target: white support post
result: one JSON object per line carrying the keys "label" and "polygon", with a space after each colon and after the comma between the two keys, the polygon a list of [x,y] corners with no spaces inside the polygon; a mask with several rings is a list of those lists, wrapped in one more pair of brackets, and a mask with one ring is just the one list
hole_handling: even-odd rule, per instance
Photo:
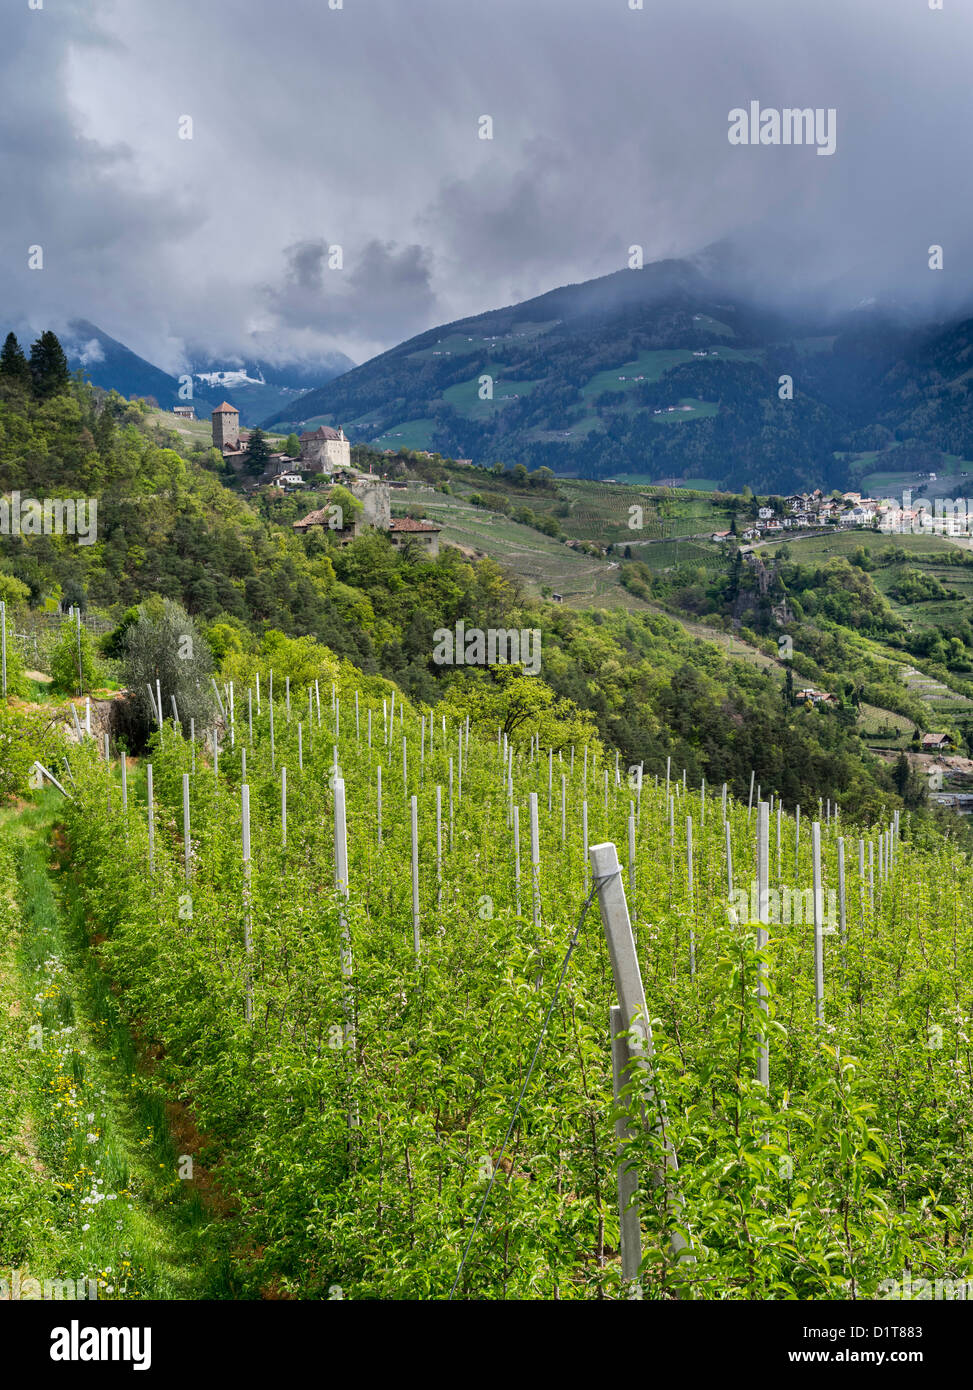
{"label": "white support post", "polygon": [[128,805],[127,764],[127,753],[123,748],[120,757],[122,788],[122,804],[123,812],[127,813]]}
{"label": "white support post", "polygon": [[443,895],[443,854],[442,831],[442,786],[437,783],[436,790],[436,851],[437,873],[437,909],[441,910]]}
{"label": "white support post", "polygon": [[[766,949],[768,938],[767,926],[770,920],[769,877],[769,808],[766,802],[758,800],[757,853],[757,879],[759,924],[757,930],[757,949],[759,953]],[[758,997],[763,1016],[764,1034],[758,1057],[758,1082],[769,1093],[769,1016],[766,965],[762,960],[758,966]]]}
{"label": "white support post", "polygon": [[733,881],[733,867],[730,820],[728,818],[725,824],[725,850],[728,897],[731,897],[734,890]]}
{"label": "white support post", "polygon": [[411,845],[412,912],[414,949],[417,959],[420,953],[419,916],[418,846],[417,807],[417,797],[413,795],[410,799]]}
{"label": "white support post", "polygon": [[282,847],[286,849],[287,839],[287,770],[286,765],[282,765],[281,776],[281,815],[282,837]]}
{"label": "white support post", "polygon": [[513,809],[513,831],[514,865],[515,909],[517,917],[521,916],[521,905],[520,886],[521,882],[520,847],[519,806],[515,805]]}
{"label": "white support post", "polygon": [[816,1003],[816,1019],[819,1024],[824,1024],[823,926],[823,906],[821,860],[821,824],[815,820],[812,824],[812,870],[814,933],[815,999]]}
{"label": "white support post", "polygon": [[191,876],[191,843],[190,820],[190,779],[188,773],[183,773],[182,779],[183,826],[184,838],[184,870],[185,882],[189,883]]}
{"label": "white support post", "polygon": [[303,771],[303,725],[301,721],[298,722],[298,749],[299,771]]}
{"label": "white support post", "polygon": [[634,804],[630,799],[630,806],[627,829],[628,833],[628,868],[629,890],[632,903],[631,914],[633,926],[637,923],[636,890],[635,834],[635,823]]}
{"label": "white support post", "polygon": [[[641,1262],[641,1234],[638,1198],[638,1173],[633,1161],[625,1159],[628,1143],[635,1131],[623,1113],[616,1118],[617,1185],[622,1272],[622,1280],[631,1281],[637,1279]],[[631,1079],[628,1071],[632,1058],[627,1039],[626,1023],[619,1005],[610,1008],[610,1027],[614,1100],[617,1109],[621,1106],[623,1090]]]}
{"label": "white support post", "polygon": [[839,908],[840,937],[842,945],[846,945],[847,937],[846,904],[845,865],[845,842],[843,837],[838,837],[838,886]]}
{"label": "white support post", "polygon": [[539,927],[541,911],[540,898],[540,863],[538,809],[537,793],[529,793],[530,827],[531,883],[533,922],[535,929]]}
{"label": "white support post", "polygon": [[244,881],[244,946],[246,958],[245,965],[245,1021],[252,1025],[253,1007],[253,995],[251,971],[252,946],[251,923],[251,872],[250,811],[250,787],[244,783],[241,789],[242,839],[242,857]]}
{"label": "white support post", "polygon": [[149,869],[150,874],[154,873],[155,866],[154,845],[154,805],[153,782],[153,769],[151,764],[147,764],[147,795],[148,829]]}
{"label": "white support post", "polygon": [[696,974],[695,909],[693,866],[693,824],[691,816],[687,816],[686,827],[687,882],[690,916],[690,975],[692,979]]}
{"label": "white support post", "polygon": [[6,602],[0,599],[0,694],[5,701],[7,697],[7,654],[6,631]]}
{"label": "white support post", "polygon": [[[611,842],[590,846],[589,856],[594,881],[597,887],[600,912],[605,930],[623,1028],[628,1030],[628,1043],[635,1067],[645,1076],[646,1094],[643,1113],[653,1132],[663,1138],[666,1170],[678,1171],[676,1154],[664,1131],[665,1111],[664,1099],[656,1097],[653,1082],[653,1041],[649,1010],[646,1003],[616,848]],[[686,1241],[677,1230],[672,1230],[669,1241],[670,1251],[676,1259],[688,1258]],[[670,1198],[667,1203],[677,1223],[681,1214],[678,1201]],[[658,1172],[655,1177],[659,1184],[665,1181],[664,1172]]]}
{"label": "white support post", "polygon": [[382,766],[380,760],[376,767],[377,789],[377,841],[378,845],[382,845]]}
{"label": "white support post", "polygon": [[585,798],[582,803],[582,832],[584,876],[584,891],[586,898],[588,893],[589,853],[588,802]]}
{"label": "white support post", "polygon": [[561,833],[562,851],[566,846],[566,774],[562,772],[560,776],[561,784]]}
{"label": "white support post", "polygon": [[754,786],[755,782],[755,773],[753,769],[751,772],[748,801],[747,822],[749,826],[752,811]]}

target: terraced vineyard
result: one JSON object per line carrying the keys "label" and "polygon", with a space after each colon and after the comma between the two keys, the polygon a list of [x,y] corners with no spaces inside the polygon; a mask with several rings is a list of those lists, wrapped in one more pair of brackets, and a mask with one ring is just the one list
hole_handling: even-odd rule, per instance
{"label": "terraced vineyard", "polygon": [[[194,1178],[222,1194],[211,1224],[233,1256],[225,1280],[242,1296],[464,1298],[824,1299],[874,1297],[888,1277],[962,1278],[970,1271],[973,960],[970,930],[971,864],[944,839],[915,840],[907,815],[897,828],[843,826],[824,804],[794,819],[778,806],[736,804],[718,788],[685,787],[680,772],[648,782],[597,745],[545,749],[473,719],[426,712],[342,667],[331,690],[291,687],[287,701],[237,691],[235,719],[195,745],[171,721],[156,735],[146,766],[126,772],[88,739],[71,759],[71,800],[64,803],[64,859],[87,916],[91,957],[101,963],[123,1018],[151,1058],[159,1094],[184,1106],[199,1137]],[[619,996],[598,907],[619,894],[614,872],[592,884],[591,844],[616,844],[654,1039],[654,1056],[627,1076],[620,1108],[614,1105],[609,1010]],[[622,1159],[635,1166],[641,1267],[632,1273],[632,1220],[626,1217],[628,1280],[621,1269],[615,1118],[631,1124]],[[758,822],[770,825],[761,867],[768,892],[756,901]],[[113,1218],[100,1202],[86,1216],[92,1231]]]}

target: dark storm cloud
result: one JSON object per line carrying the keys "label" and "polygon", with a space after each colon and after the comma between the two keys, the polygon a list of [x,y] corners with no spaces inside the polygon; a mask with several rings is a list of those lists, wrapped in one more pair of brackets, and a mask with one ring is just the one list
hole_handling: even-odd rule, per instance
{"label": "dark storm cloud", "polygon": [[[720,264],[770,299],[811,293],[838,307],[869,297],[958,305],[973,282],[968,75],[973,11],[958,0],[931,11],[927,0],[821,0],[802,5],[771,0],[646,0],[642,11],[621,0],[345,0],[340,11],[321,0],[213,0],[60,0],[41,11],[6,7],[0,37],[0,176],[4,190],[0,290],[9,317],[86,317],[170,369],[180,363],[186,339],[229,353],[256,341],[279,355],[337,346],[359,360],[429,326],[621,268],[633,243],[650,259],[695,254],[720,243]],[[836,108],[837,148],[827,159],[806,148],[732,147],[727,140],[728,112],[756,100],[767,107]],[[44,272],[26,271],[27,246],[45,246]],[[946,270],[927,270],[928,246],[943,245]],[[327,246],[342,246],[343,268],[330,268]],[[477,138],[483,115],[493,118],[493,140]],[[192,140],[178,138],[180,116],[193,119]]]}
{"label": "dark storm cloud", "polygon": [[426,249],[418,245],[401,247],[376,241],[367,242],[360,250],[356,262],[346,270],[341,245],[320,239],[298,243],[284,250],[286,267],[281,283],[264,286],[264,300],[280,324],[297,328],[311,328],[336,340],[351,334],[399,339],[413,331],[415,324],[434,321],[439,308],[431,284],[430,258]]}

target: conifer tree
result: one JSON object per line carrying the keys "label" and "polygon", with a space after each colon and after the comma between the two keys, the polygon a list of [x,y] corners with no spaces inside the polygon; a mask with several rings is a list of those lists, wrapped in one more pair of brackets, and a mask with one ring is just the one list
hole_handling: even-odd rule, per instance
{"label": "conifer tree", "polygon": [[70,382],[70,373],[66,356],[56,335],[47,329],[31,347],[29,368],[36,396],[42,399],[65,392]]}
{"label": "conifer tree", "polygon": [[14,333],[9,332],[0,351],[0,376],[9,381],[18,381],[25,385],[29,385],[31,381],[30,367]]}

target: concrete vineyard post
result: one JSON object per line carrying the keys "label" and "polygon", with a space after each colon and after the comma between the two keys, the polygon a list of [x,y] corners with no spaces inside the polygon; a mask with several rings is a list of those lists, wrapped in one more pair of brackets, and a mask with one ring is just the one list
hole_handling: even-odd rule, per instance
{"label": "concrete vineyard post", "polygon": [[299,771],[303,771],[303,724],[299,720],[298,727],[298,749]]}
{"label": "concrete vineyard post", "polygon": [[420,950],[419,923],[418,845],[417,812],[417,797],[413,795],[410,799],[411,845],[412,914],[414,951],[418,958]]}
{"label": "concrete vineyard post", "polygon": [[276,769],[275,756],[274,708],[272,692],[272,671],[271,678],[270,692],[268,696],[269,716],[269,724],[271,759],[271,767],[273,773]]}
{"label": "concrete vineyard post", "polygon": [[120,758],[122,787],[122,808],[124,813],[127,813],[128,805],[127,764],[127,754],[123,748]]}
{"label": "concrete vineyard post", "polygon": [[6,605],[5,601],[0,600],[0,693],[3,699],[7,699],[7,656],[6,633]]}
{"label": "concrete vineyard post", "polygon": [[256,688],[256,704],[258,718],[261,713],[261,695],[260,674],[258,670],[256,674],[255,684]]}
{"label": "concrete vineyard post", "polygon": [[[353,962],[347,912],[345,908],[349,897],[345,785],[343,779],[337,778],[334,785],[334,819],[335,885],[339,898],[339,926],[341,938],[340,957],[343,982],[343,1009],[345,1020],[342,1050],[348,1061],[349,1070],[353,1075],[355,1068],[355,1016],[353,980]],[[350,1103],[348,1118],[349,1129],[355,1130],[360,1124],[358,1100],[355,1096]]]}
{"label": "concrete vineyard post", "polygon": [[183,835],[184,841],[184,871],[185,881],[189,883],[191,875],[191,845],[190,822],[190,779],[188,773],[183,773],[182,778]]}
{"label": "concrete vineyard post", "polygon": [[[627,1143],[635,1132],[625,1114],[616,1118],[617,1187],[620,1233],[622,1280],[631,1281],[637,1279],[641,1260],[641,1232],[638,1199],[638,1174],[633,1162],[625,1160]],[[632,1057],[626,1038],[626,1024],[620,1007],[616,1004],[610,1008],[610,1028],[614,1100],[617,1109],[622,1105],[622,1093],[629,1080],[628,1071]]]}
{"label": "concrete vineyard post", "polygon": [[584,891],[586,898],[589,890],[588,880],[589,864],[588,821],[588,803],[586,799],[582,803],[582,830],[583,852],[584,876]]}
{"label": "concrete vineyard post", "polygon": [[286,765],[282,765],[281,774],[281,819],[282,847],[286,848],[287,838],[287,770]]}
{"label": "concrete vineyard post", "polygon": [[562,771],[561,776],[561,838],[562,850],[566,845],[566,776]]}
{"label": "concrete vineyard post", "polygon": [[291,713],[290,694],[290,683],[289,676],[285,676],[285,698],[286,718],[289,723],[290,720]]}
{"label": "concrete vineyard post", "polygon": [[244,931],[245,969],[245,1021],[252,1025],[253,1007],[251,968],[250,964],[252,953],[251,918],[251,864],[250,789],[247,784],[243,784],[241,790],[242,859],[244,882],[243,892],[244,902]]}
{"label": "concrete vineyard post", "polygon": [[846,906],[845,871],[845,842],[843,837],[838,837],[838,886],[839,908],[840,937],[842,945],[846,945],[847,937]]}
{"label": "concrete vineyard post", "polygon": [[[769,808],[766,802],[758,801],[757,852],[758,926],[756,939],[758,952],[765,951],[769,934],[766,929],[769,921]],[[764,1017],[764,1036],[761,1042],[758,1060],[758,1082],[769,1092],[769,1049],[766,963],[762,961],[758,964],[758,997]]]}
{"label": "concrete vineyard post", "polygon": [[377,841],[378,845],[382,845],[382,765],[379,761],[376,767],[377,807]]}
{"label": "concrete vineyard post", "polygon": [[520,885],[521,881],[520,856],[519,806],[515,805],[513,809],[513,831],[514,865],[515,909],[518,918],[521,914],[521,906]]}
{"label": "concrete vineyard post", "polygon": [[147,764],[146,772],[147,780],[148,841],[149,863],[149,870],[150,874],[154,873],[154,807],[153,784],[153,769],[151,764]]}
{"label": "concrete vineyard post", "polygon": [[694,897],[693,858],[693,824],[691,816],[687,816],[686,827],[687,887],[690,916],[690,976],[695,978],[696,970],[695,908]]}
{"label": "concrete vineyard post", "polygon": [[442,787],[437,784],[436,789],[436,851],[437,873],[437,908],[441,910],[443,895],[442,808]]}
{"label": "concrete vineyard post", "polygon": [[252,751],[253,746],[253,708],[252,689],[248,689],[248,714],[249,744]]}
{"label": "concrete vineyard post", "polygon": [[725,824],[725,849],[728,897],[732,896],[733,890],[733,872],[732,849],[730,823],[728,819]]}
{"label": "concrete vineyard post", "polygon": [[[646,1089],[643,1120],[663,1142],[666,1171],[679,1171],[676,1154],[664,1130],[665,1114],[664,1100],[655,1096],[652,1061],[653,1039],[649,1012],[646,1003],[616,848],[612,842],[590,846],[589,857],[594,882],[597,886],[600,913],[605,931],[623,1029],[629,1030],[628,1044],[635,1066],[644,1077]],[[687,1245],[679,1231],[674,1229],[669,1236],[670,1251],[677,1261],[686,1257]],[[678,1218],[680,1207],[678,1199],[673,1200],[666,1189],[669,1212]],[[656,1184],[665,1184],[665,1171],[655,1173]]]}
{"label": "concrete vineyard post", "polygon": [[533,922],[535,929],[540,926],[540,864],[538,810],[538,803],[537,794],[532,792],[529,799],[530,825],[531,885]]}
{"label": "concrete vineyard post", "polygon": [[629,892],[632,902],[631,914],[633,925],[637,922],[636,891],[635,836],[635,826],[634,805],[630,800],[630,809],[628,819],[628,856]]}
{"label": "concrete vineyard post", "polygon": [[823,913],[821,859],[821,824],[815,820],[812,824],[812,875],[813,897],[815,986],[816,1018],[819,1025],[824,1023],[823,932]]}
{"label": "concrete vineyard post", "polygon": [[454,794],[453,790],[454,776],[454,768],[452,755],[449,759],[449,847],[451,851],[453,847],[454,819]]}

